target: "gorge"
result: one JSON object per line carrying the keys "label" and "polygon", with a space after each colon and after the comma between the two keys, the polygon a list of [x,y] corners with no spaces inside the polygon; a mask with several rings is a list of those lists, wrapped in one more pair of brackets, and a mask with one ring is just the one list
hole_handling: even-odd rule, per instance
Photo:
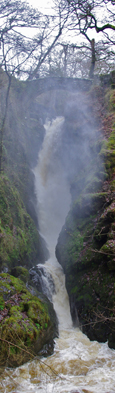
{"label": "gorge", "polygon": [[[7,173],[20,191],[27,210],[39,227],[39,239],[40,245],[37,255],[29,257],[25,252],[25,261],[22,253],[20,262],[11,256],[12,265],[1,256],[3,272],[16,275],[22,279],[22,273],[16,274],[16,266],[22,266],[26,269],[31,268],[39,263],[40,268],[46,269],[46,276],[52,277],[51,294],[59,323],[59,338],[55,338],[55,345],[54,354],[47,358],[40,357],[15,369],[5,369],[0,379],[1,387],[1,392],[40,392],[94,392],[115,392],[115,351],[108,347],[107,339],[111,348],[115,346],[114,334],[114,224],[114,133],[114,91],[109,88],[105,91],[99,86],[93,86],[84,92],[80,89],[66,91],[57,87],[51,92],[40,93],[34,88],[31,101],[29,95],[28,87],[22,87],[23,93],[23,110],[20,118],[20,110],[16,105],[15,109],[21,122],[17,136],[18,146],[21,141],[17,159],[11,158],[14,143],[4,157],[4,168],[9,161],[11,169],[11,174]],[[11,133],[9,128],[9,134],[5,141],[6,151],[10,145]],[[66,293],[62,266],[66,277],[66,286],[69,296],[69,301]],[[14,96],[11,96],[10,111],[12,110],[11,105]],[[60,266],[55,257],[55,249]],[[14,230],[13,226],[11,221],[10,230]],[[22,100],[21,87],[18,86],[18,96],[20,88]],[[22,183],[23,176],[25,176],[25,184]],[[32,188],[35,183],[35,195]],[[26,285],[30,282],[27,277]],[[20,128],[24,131],[20,135]],[[45,350],[40,354],[45,355]],[[31,117],[28,111],[32,111]],[[26,162],[26,174],[24,171]],[[28,183],[28,174],[30,179]],[[70,314],[71,309],[72,321]]]}

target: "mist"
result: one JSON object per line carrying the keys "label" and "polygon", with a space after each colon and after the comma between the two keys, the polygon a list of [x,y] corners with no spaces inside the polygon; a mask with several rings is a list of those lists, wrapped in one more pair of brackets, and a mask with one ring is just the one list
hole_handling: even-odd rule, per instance
{"label": "mist", "polygon": [[47,121],[44,126],[46,133],[40,154],[39,153],[38,164],[34,170],[35,178],[35,187],[38,203],[38,215],[40,230],[42,235],[46,241],[49,247],[49,250],[52,254],[52,249],[55,248],[58,235],[61,230],[64,221],[69,209],[70,205],[71,197],[69,188],[69,184],[67,178],[64,166],[60,156],[61,144],[61,135],[63,127],[64,121],[64,117],[57,117],[56,119],[51,121]]}
{"label": "mist", "polygon": [[102,182],[102,177],[100,180],[96,177],[99,175],[101,164],[102,164],[98,154],[102,137],[100,131],[100,126],[96,118],[97,114],[95,104],[86,90],[81,92],[78,85],[78,92],[73,89],[66,90],[65,79],[64,82],[64,89],[59,87],[55,79],[55,88],[46,93],[49,83],[45,85],[45,92],[36,97],[36,107],[38,104],[38,111],[40,106],[41,121],[45,130],[44,139],[42,143],[41,149],[38,154],[38,158],[34,167],[33,172],[35,176],[35,190],[37,202],[36,209],[39,225],[39,229],[49,248],[51,253],[55,248],[59,234],[64,224],[69,211],[74,203],[83,191],[88,194],[90,190],[90,185],[93,181],[93,191],[96,192]]}

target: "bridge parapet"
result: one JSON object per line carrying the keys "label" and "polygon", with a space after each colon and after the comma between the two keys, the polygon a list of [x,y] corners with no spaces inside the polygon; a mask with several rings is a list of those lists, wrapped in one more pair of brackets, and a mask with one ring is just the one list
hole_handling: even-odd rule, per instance
{"label": "bridge parapet", "polygon": [[55,77],[48,77],[44,78],[39,78],[35,80],[30,81],[29,83],[32,84],[33,87],[38,88],[38,89],[40,93],[49,90],[56,89],[73,90],[88,91],[90,88],[92,84],[92,80],[87,79],[73,78]]}

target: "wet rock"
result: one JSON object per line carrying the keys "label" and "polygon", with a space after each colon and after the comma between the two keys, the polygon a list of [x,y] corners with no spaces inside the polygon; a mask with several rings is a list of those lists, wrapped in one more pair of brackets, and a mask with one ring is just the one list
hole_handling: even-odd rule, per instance
{"label": "wet rock", "polygon": [[45,266],[41,264],[37,265],[39,266],[34,267],[29,271],[30,275],[30,278],[32,282],[38,291],[43,293],[51,302],[52,300],[52,296],[55,292],[55,287],[52,276],[51,275],[47,270]]}

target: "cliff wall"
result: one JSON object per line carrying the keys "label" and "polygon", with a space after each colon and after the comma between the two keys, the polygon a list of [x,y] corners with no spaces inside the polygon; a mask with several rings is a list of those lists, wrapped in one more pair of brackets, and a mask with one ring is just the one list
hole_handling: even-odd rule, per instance
{"label": "cliff wall", "polygon": [[[79,171],[74,178],[72,183],[71,190],[72,198],[73,202],[65,223],[59,236],[56,252],[57,258],[63,267],[66,277],[66,285],[69,296],[71,312],[74,325],[77,323],[77,314],[79,319],[79,323],[84,333],[86,333],[91,340],[108,341],[110,347],[115,348],[115,311],[114,307],[115,301],[115,89],[103,89],[98,87],[91,90],[89,94],[92,107],[92,118],[94,123],[95,115],[98,120],[96,124],[98,136],[96,141],[90,140],[90,147],[93,152],[93,159],[86,164],[84,172],[82,166],[79,167]],[[77,136],[78,129],[76,122],[75,129],[75,133]],[[81,124],[80,122],[81,133],[81,137],[84,138]]]}

